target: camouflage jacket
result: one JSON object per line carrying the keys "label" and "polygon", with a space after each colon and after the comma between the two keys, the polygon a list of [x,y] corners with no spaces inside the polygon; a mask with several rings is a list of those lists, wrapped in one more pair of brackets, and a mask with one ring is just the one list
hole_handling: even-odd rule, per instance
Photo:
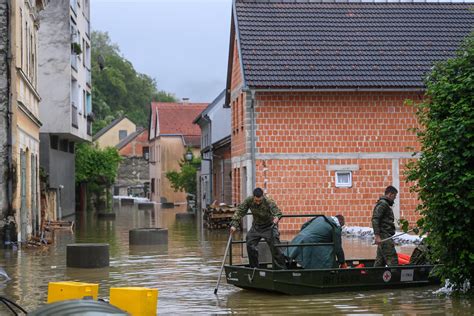
{"label": "camouflage jacket", "polygon": [[241,218],[247,214],[248,210],[251,210],[253,217],[253,223],[258,225],[262,225],[271,224],[274,217],[281,218],[282,214],[280,210],[272,199],[266,196],[262,201],[260,205],[256,205],[252,196],[245,199],[239,206],[233,217],[231,222],[231,226],[239,227]]}
{"label": "camouflage jacket", "polygon": [[383,196],[377,202],[373,211],[372,220],[372,225],[375,235],[379,235],[383,238],[387,238],[393,236],[395,233],[394,214],[392,209],[393,201],[390,200]]}

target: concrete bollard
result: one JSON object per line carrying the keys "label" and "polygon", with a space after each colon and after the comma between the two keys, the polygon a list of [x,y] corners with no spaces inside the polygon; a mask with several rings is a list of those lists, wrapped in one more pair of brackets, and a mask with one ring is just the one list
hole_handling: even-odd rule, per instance
{"label": "concrete bollard", "polygon": [[67,267],[80,268],[100,268],[109,266],[109,244],[101,243],[80,243],[76,244],[67,244]]}
{"label": "concrete bollard", "polygon": [[140,202],[138,205],[138,209],[141,210],[153,210],[154,208],[154,203],[150,202]]}
{"label": "concrete bollard", "polygon": [[133,229],[129,231],[129,245],[149,245],[168,244],[168,230],[161,228],[139,228],[137,229]]}
{"label": "concrete bollard", "polygon": [[191,221],[195,219],[195,214],[193,213],[177,213],[175,217],[176,220],[179,221]]}
{"label": "concrete bollard", "polygon": [[120,201],[120,205],[123,206],[127,205],[132,206],[134,205],[134,201],[136,201],[132,198],[121,198]]}
{"label": "concrete bollard", "polygon": [[98,219],[114,219],[116,218],[116,214],[112,212],[98,212],[97,215]]}

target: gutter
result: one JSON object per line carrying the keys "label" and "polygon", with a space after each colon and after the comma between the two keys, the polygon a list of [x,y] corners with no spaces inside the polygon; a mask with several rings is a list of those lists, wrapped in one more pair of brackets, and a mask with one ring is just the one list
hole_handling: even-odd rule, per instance
{"label": "gutter", "polygon": [[407,91],[420,92],[424,92],[425,88],[418,87],[408,88],[359,88],[354,88],[293,88],[295,89],[289,88],[253,88],[252,92],[253,91],[258,92],[377,92],[381,91],[388,92],[400,92]]}

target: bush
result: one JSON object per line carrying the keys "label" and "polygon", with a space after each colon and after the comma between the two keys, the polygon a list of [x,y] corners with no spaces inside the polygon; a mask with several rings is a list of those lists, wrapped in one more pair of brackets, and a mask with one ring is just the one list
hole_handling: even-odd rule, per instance
{"label": "bush", "polygon": [[445,264],[438,270],[443,280],[449,279],[455,291],[460,291],[466,280],[472,284],[474,272],[474,240],[472,234],[474,230],[474,38],[472,33],[464,42],[456,57],[436,65],[426,81],[426,97],[423,103],[417,105],[417,113],[420,126],[416,131],[421,144],[422,157],[409,165],[408,174],[408,181],[415,181],[414,190],[418,193],[421,203],[417,208],[423,216],[418,225],[428,234],[427,243],[431,248],[433,259]]}

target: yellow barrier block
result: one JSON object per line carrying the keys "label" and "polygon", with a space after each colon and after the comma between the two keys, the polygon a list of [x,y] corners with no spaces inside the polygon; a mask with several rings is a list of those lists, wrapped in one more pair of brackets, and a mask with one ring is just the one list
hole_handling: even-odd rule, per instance
{"label": "yellow barrier block", "polygon": [[129,313],[133,316],[149,316],[157,314],[158,290],[156,289],[137,287],[124,287],[122,288],[110,288],[110,304],[111,304]]}
{"label": "yellow barrier block", "polygon": [[82,299],[85,297],[91,297],[97,301],[99,284],[77,282],[67,281],[64,282],[49,282],[48,287],[48,296],[47,303],[51,303],[59,301],[75,299]]}

